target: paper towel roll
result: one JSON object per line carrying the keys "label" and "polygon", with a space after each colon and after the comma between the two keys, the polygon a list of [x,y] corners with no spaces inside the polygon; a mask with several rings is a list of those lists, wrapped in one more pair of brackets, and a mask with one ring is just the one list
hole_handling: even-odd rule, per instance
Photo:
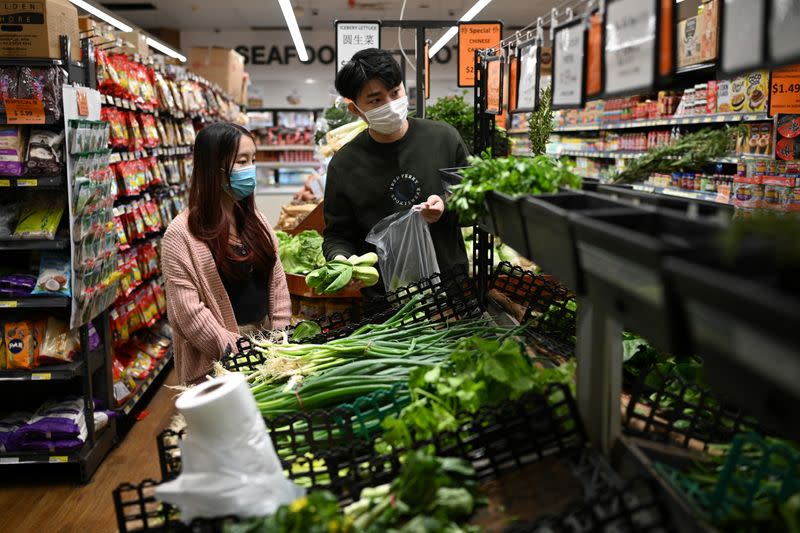
{"label": "paper towel roll", "polygon": [[203,383],[184,392],[176,401],[176,408],[184,416],[192,438],[201,438],[210,443],[228,440],[228,435],[241,433],[243,429],[255,424],[261,429],[266,430],[263,420],[243,374],[231,373]]}

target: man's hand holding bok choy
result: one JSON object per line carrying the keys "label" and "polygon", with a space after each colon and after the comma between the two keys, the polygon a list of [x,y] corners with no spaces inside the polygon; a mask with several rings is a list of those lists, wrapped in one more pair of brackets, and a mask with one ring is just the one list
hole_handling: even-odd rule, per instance
{"label": "man's hand holding bok choy", "polygon": [[317,294],[331,294],[339,292],[349,286],[353,288],[369,287],[379,283],[379,272],[374,266],[379,259],[376,253],[368,253],[361,256],[353,255],[348,258],[340,255],[319,268],[306,275],[306,282]]}

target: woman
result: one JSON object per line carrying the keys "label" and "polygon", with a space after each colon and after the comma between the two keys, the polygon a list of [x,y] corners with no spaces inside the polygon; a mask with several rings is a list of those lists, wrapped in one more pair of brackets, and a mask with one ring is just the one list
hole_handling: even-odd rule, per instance
{"label": "woman", "polygon": [[278,329],[289,325],[291,303],[285,276],[277,251],[277,239],[263,216],[256,210],[254,198],[256,145],[250,133],[242,127],[226,123],[209,125],[199,133],[195,142],[193,174],[190,189],[188,210],[176,217],[167,229],[162,246],[162,266],[165,278],[168,315],[172,327],[176,370],[181,383],[194,384],[201,382],[228,347],[235,349],[240,334],[258,329]]}

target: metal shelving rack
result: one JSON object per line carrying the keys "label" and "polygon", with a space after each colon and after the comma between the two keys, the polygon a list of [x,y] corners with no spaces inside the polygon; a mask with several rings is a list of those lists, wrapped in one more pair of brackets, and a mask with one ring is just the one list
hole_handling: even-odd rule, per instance
{"label": "metal shelving rack", "polygon": [[[0,468],[23,465],[76,465],[81,482],[87,482],[117,441],[116,423],[112,418],[101,432],[96,431],[94,422],[95,398],[110,407],[112,396],[111,354],[110,349],[111,337],[107,312],[103,312],[94,321],[101,340],[100,347],[94,351],[89,350],[89,329],[87,324],[79,328],[81,350],[74,361],[68,364],[39,367],[23,371],[1,371],[0,378],[4,392],[16,397],[29,397],[34,382],[60,383],[58,391],[75,388],[75,381],[80,380],[80,395],[83,399],[87,430],[86,444],[78,450],[46,452],[12,452],[0,454]],[[71,59],[71,43],[69,37],[60,37],[61,59],[0,59],[0,66],[62,67],[66,73],[68,82],[94,88],[96,81],[93,44],[89,39],[81,39],[82,62]],[[72,301],[68,298],[31,296],[22,298],[0,300],[0,318],[7,318],[11,314],[26,316],[36,312],[51,312],[68,317]],[[71,236],[61,233],[53,240],[0,240],[0,251],[11,253],[52,250],[69,250]],[[0,190],[61,189],[68,183],[63,173],[55,177],[0,177]],[[45,121],[46,125],[64,125],[62,120],[57,121],[50,114]],[[0,122],[6,123],[5,116],[0,116]]]}

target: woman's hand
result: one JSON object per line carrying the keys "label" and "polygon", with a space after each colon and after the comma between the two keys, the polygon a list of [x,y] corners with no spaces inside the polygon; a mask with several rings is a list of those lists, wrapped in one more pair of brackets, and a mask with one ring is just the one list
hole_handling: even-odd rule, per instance
{"label": "woman's hand", "polygon": [[427,201],[417,206],[420,210],[422,217],[427,223],[432,224],[438,222],[444,213],[445,204],[441,197],[437,195],[430,195]]}

